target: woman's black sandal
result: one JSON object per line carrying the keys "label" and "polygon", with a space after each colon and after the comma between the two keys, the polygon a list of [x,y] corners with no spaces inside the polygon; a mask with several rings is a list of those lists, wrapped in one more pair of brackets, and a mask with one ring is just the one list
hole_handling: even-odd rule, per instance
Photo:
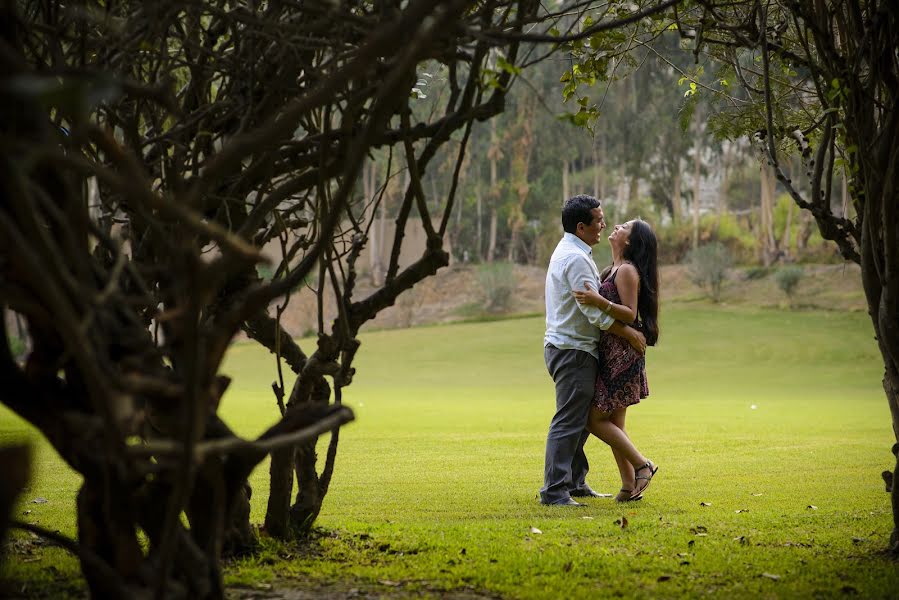
{"label": "woman's black sandal", "polygon": [[621,488],[620,492],[616,495],[615,500],[618,503],[637,501],[642,500],[642,493],[632,498],[632,490],[625,488]]}
{"label": "woman's black sandal", "polygon": [[[636,484],[630,500],[634,500],[642,496],[643,492],[647,489],[653,477],[659,469],[652,461],[647,461],[645,464],[635,469],[636,476],[634,481],[639,482],[639,480],[645,480],[646,484],[642,488],[637,485]],[[649,475],[639,475],[639,472],[647,469],[650,471]]]}

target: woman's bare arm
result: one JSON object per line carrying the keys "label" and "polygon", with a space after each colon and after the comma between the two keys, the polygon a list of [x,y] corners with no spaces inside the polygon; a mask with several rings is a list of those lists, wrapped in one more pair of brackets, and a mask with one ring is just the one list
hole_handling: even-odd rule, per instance
{"label": "woman's bare arm", "polygon": [[606,332],[622,338],[630,344],[635,350],[641,354],[645,354],[646,348],[646,342],[645,335],[641,332],[619,321],[615,321]]}
{"label": "woman's bare arm", "polygon": [[637,315],[637,299],[639,284],[639,276],[635,267],[630,264],[626,263],[619,267],[616,277],[616,283],[622,302],[621,304],[612,303],[590,287],[589,283],[585,282],[585,291],[576,290],[573,292],[578,302],[593,305],[622,323],[633,323]]}

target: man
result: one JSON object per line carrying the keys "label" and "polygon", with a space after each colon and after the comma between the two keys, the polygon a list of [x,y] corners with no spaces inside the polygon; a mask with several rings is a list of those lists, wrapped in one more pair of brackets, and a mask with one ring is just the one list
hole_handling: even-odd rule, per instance
{"label": "man", "polygon": [[604,214],[598,200],[592,196],[578,195],[567,200],[562,211],[563,236],[551,258],[546,279],[546,332],[544,342],[544,355],[548,370],[555,383],[556,399],[556,412],[550,424],[546,447],[544,485],[540,492],[541,503],[549,505],[584,506],[571,497],[599,496],[585,481],[588,463],[583,447],[589,435],[586,425],[593,397],[598,365],[597,342],[601,330],[623,337],[639,352],[645,352],[645,338],[642,333],[617,321],[596,307],[577,303],[572,293],[574,289],[584,289],[587,281],[594,290],[599,288],[599,275],[592,257],[592,247],[598,243],[605,226]]}

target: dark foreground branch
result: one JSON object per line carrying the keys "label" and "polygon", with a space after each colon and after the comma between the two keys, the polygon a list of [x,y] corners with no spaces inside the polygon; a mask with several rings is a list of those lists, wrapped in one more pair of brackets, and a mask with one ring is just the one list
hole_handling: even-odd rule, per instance
{"label": "dark foreground branch", "polygon": [[[326,432],[331,431],[355,419],[352,410],[344,406],[340,406],[326,416],[312,424],[295,431],[283,432],[283,429],[290,426],[291,417],[287,417],[254,441],[236,437],[198,443],[194,449],[194,459],[199,465],[209,457],[233,454],[261,454],[260,461],[266,454],[283,447],[310,442]],[[180,456],[183,452],[183,443],[172,441],[154,441],[132,447],[128,450],[134,457],[150,457],[163,458]]]}

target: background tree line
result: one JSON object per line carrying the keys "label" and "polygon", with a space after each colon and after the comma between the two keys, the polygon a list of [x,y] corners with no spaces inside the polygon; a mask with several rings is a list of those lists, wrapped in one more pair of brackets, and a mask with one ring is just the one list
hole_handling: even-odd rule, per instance
{"label": "background tree line", "polygon": [[[675,30],[649,40],[624,46],[617,56],[609,53],[604,73],[594,75],[578,99],[563,100],[575,61],[561,53],[520,71],[507,99],[507,109],[488,123],[477,123],[472,130],[469,150],[458,183],[459,200],[451,217],[446,238],[451,261],[481,263],[500,261],[544,265],[559,236],[558,212],[564,199],[575,193],[589,193],[601,199],[611,222],[640,215],[658,228],[663,263],[681,263],[697,245],[720,240],[739,263],[771,265],[776,262],[839,262],[836,246],[821,239],[810,213],[799,210],[758,151],[745,139],[729,140],[707,122],[722,100],[702,88],[721,83],[724,65],[703,54],[697,65],[693,52],[683,46]],[[369,190],[385,184],[388,191],[379,210],[389,223],[394,217],[403,178],[402,165],[391,164],[379,153],[367,164],[366,181]],[[452,184],[452,162],[449,154],[435,158],[436,167],[423,177],[431,198],[439,198]],[[433,96],[439,97],[446,84],[446,73],[437,68],[419,81],[423,96],[415,110],[426,112]],[[830,200],[836,209],[851,214],[845,175],[839,168],[834,172]],[[597,116],[587,129],[577,118],[578,101],[597,105]],[[736,81],[730,81],[732,101],[745,101],[745,93]],[[796,152],[787,165],[798,180],[803,167]],[[372,232],[373,245],[381,229]]]}

